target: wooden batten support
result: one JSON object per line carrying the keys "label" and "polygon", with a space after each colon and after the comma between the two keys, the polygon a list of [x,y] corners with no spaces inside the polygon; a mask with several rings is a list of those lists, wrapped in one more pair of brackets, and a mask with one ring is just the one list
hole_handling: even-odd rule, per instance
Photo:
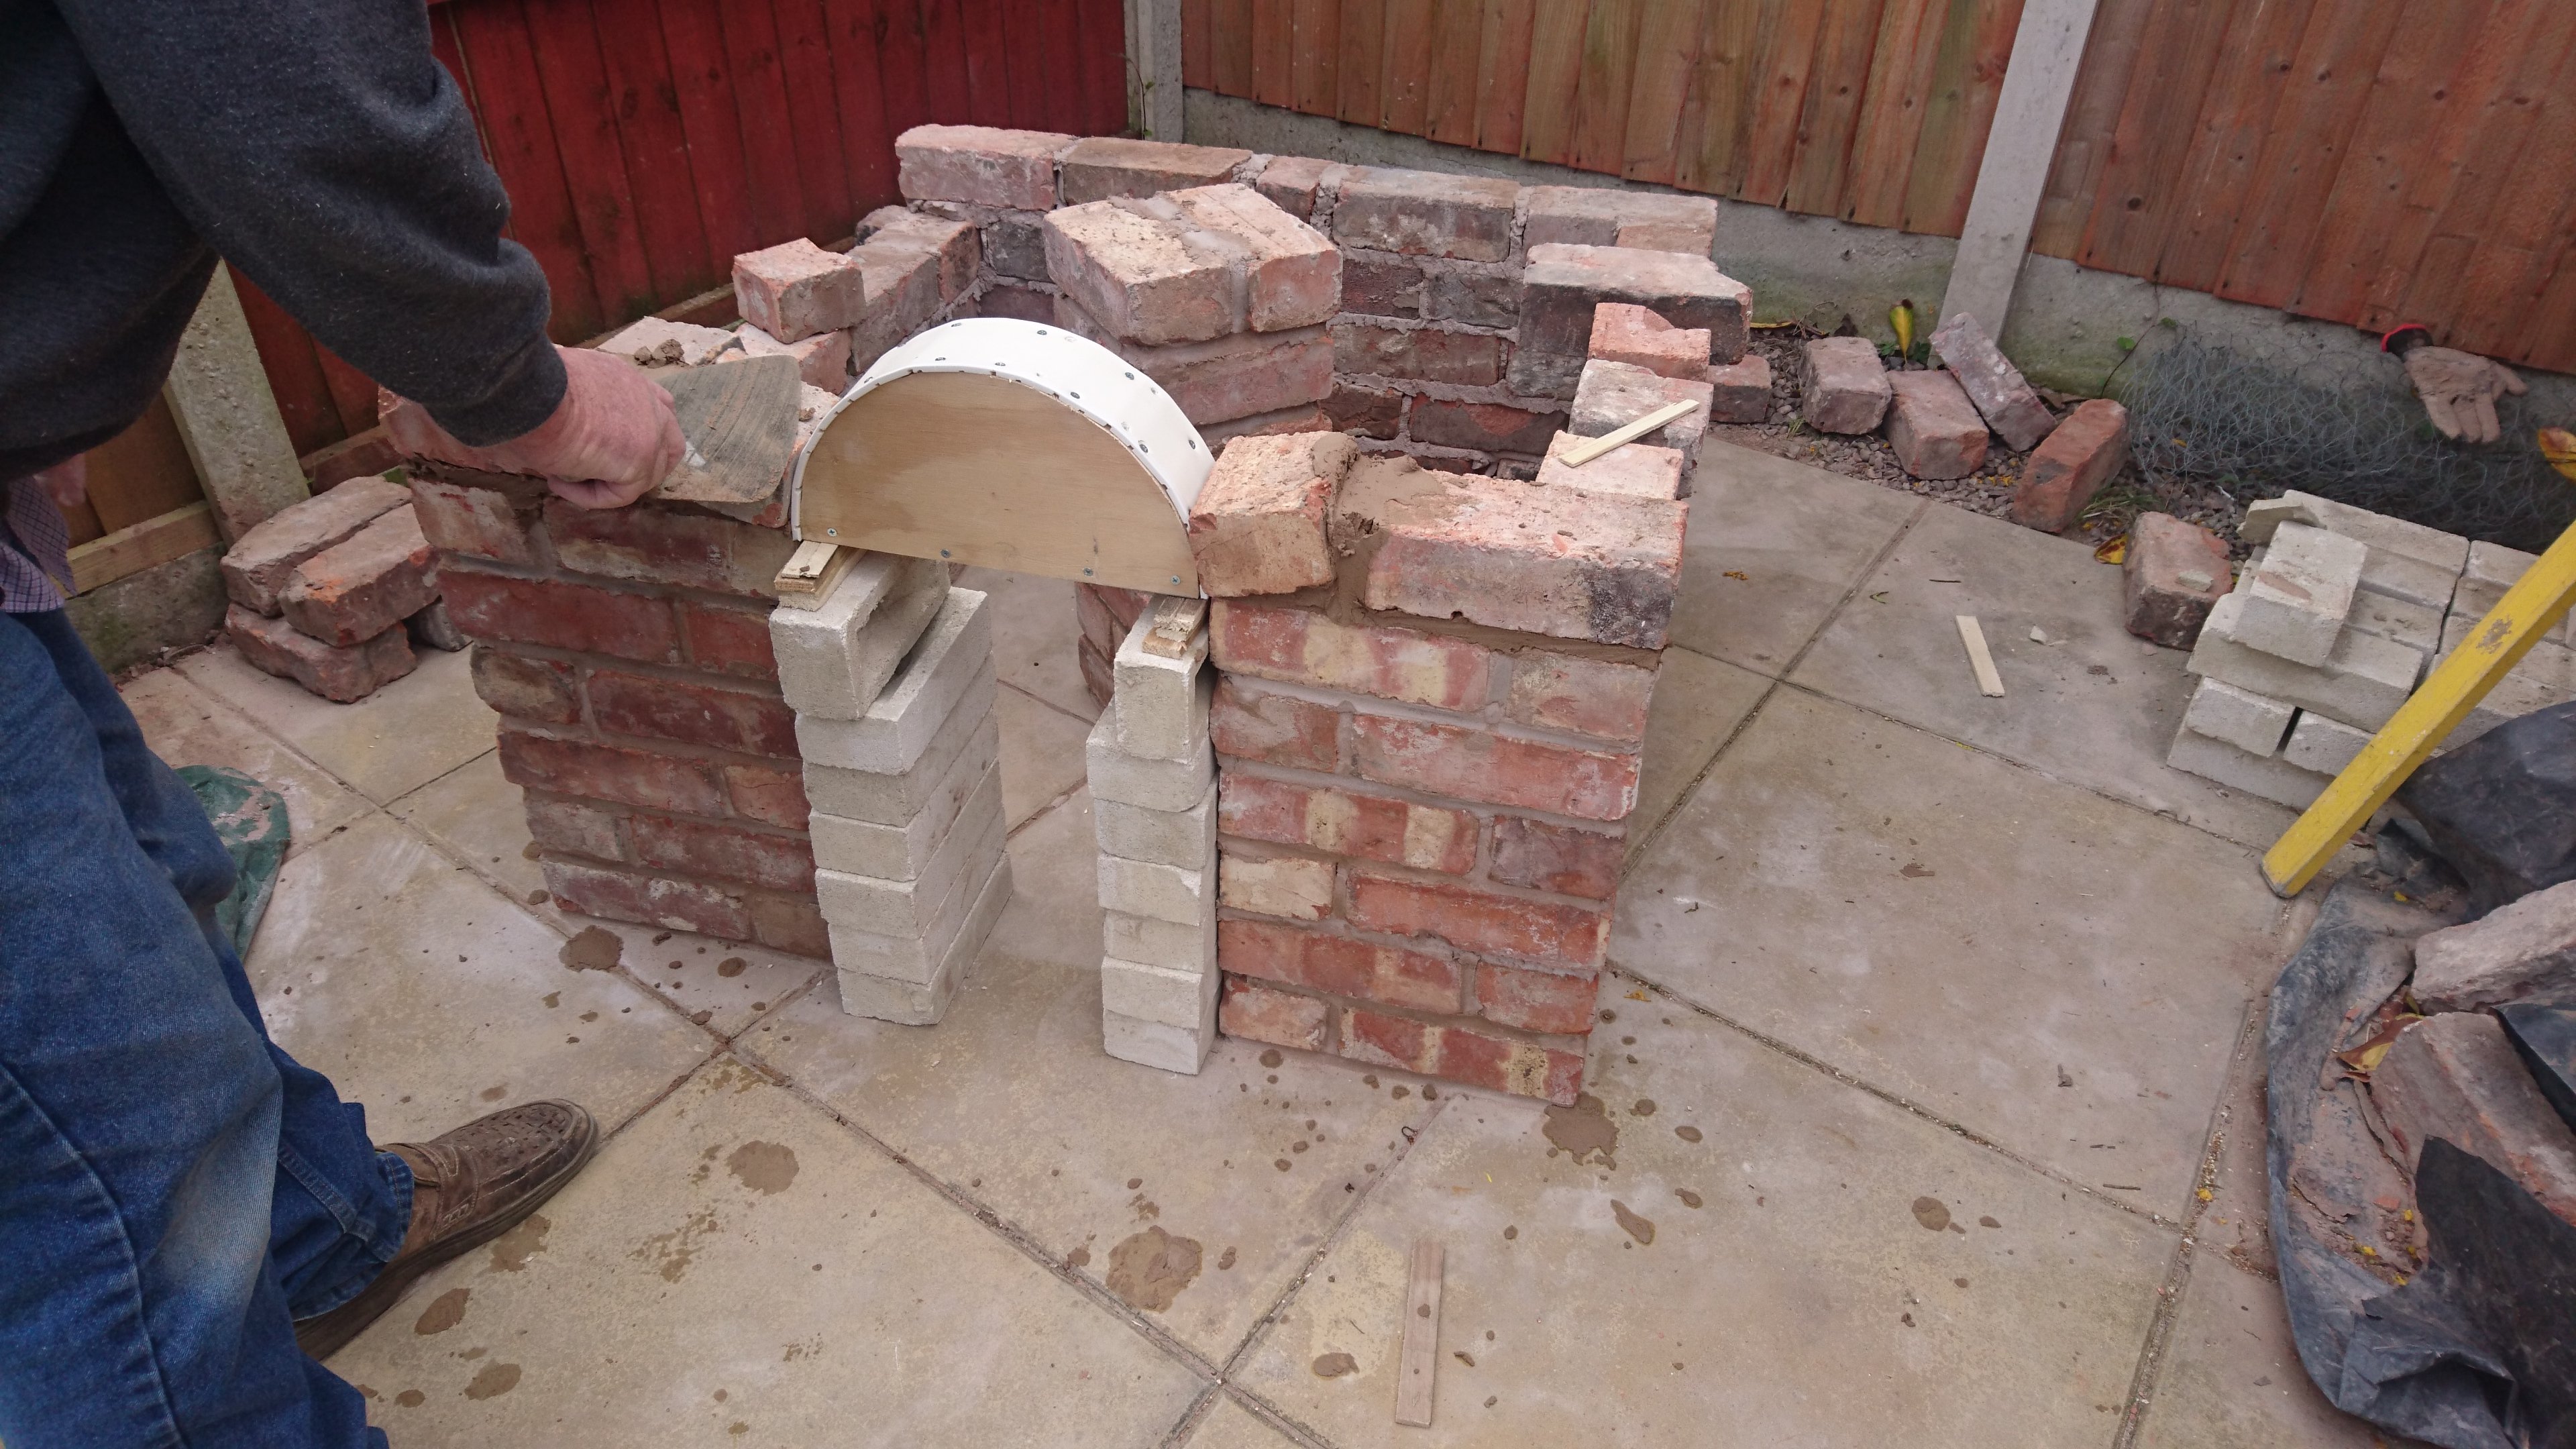
{"label": "wooden batten support", "polygon": [[1439,1328],[1445,1254],[1444,1244],[1436,1238],[1419,1238],[1413,1246],[1408,1273],[1394,1420],[1399,1426],[1428,1427],[1433,1423]]}
{"label": "wooden batten support", "polygon": [[209,503],[197,502],[73,547],[68,554],[76,593],[84,592],[220,543],[217,527]]}
{"label": "wooden batten support", "polygon": [[1208,605],[1205,599],[1166,596],[1157,598],[1152,608],[1152,620],[1139,645],[1145,652],[1166,658],[1180,658],[1187,652],[1189,642],[1207,617]]}
{"label": "wooden batten support", "polygon": [[801,542],[774,579],[782,606],[808,610],[819,609],[840,580],[866,550],[843,547],[822,539]]}

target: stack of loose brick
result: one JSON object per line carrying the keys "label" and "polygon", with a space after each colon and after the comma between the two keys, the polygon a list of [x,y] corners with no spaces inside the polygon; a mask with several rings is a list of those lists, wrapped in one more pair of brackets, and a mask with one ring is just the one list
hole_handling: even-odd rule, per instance
{"label": "stack of loose brick", "polygon": [[1098,843],[1098,889],[1105,916],[1102,976],[1104,1044],[1113,1057],[1184,1073],[1197,1073],[1215,1036],[1217,1001],[1217,794],[1208,716],[1215,673],[1206,667],[1211,641],[1202,623],[1170,654],[1147,646],[1156,617],[1149,609],[1136,620],[1114,657],[1116,691],[1087,740],[1088,776]]}
{"label": "stack of loose brick", "polygon": [[[733,276],[742,324],[730,337],[745,356],[794,356],[804,382],[836,395],[894,344],[971,306],[982,261],[981,234],[974,225],[888,206],[862,220],[858,243],[846,254],[831,252],[802,238],[734,258]],[[677,325],[646,319],[607,344],[614,350],[631,352],[662,345]],[[700,335],[715,329],[696,328],[680,334],[677,348],[721,350],[722,344]],[[669,361],[712,360],[711,356],[683,357],[673,348]]]}
{"label": "stack of loose brick", "polygon": [[[2527,566],[2527,556],[2295,491],[2250,507],[2240,536],[2260,546],[2233,590],[2212,607],[2188,666],[2200,679],[2168,761],[2176,767],[2296,808],[2312,802]],[[2576,655],[2561,636],[2543,640],[2444,743],[2456,747],[2513,716],[2576,697]]]}
{"label": "stack of loose brick", "polygon": [[804,768],[817,893],[847,1012],[907,1024],[931,1024],[942,1018],[1011,892],[999,774],[991,623],[982,593],[952,587],[945,564],[871,554],[854,565],[815,609],[779,608],[770,617],[770,635]]}
{"label": "stack of loose brick", "polygon": [[464,646],[441,603],[435,554],[414,512],[409,489],[387,479],[362,476],[291,506],[241,535],[220,565],[230,602],[226,633],[248,662],[336,702],[354,702],[415,668],[414,642],[450,651]]}
{"label": "stack of loose brick", "polygon": [[1223,456],[1192,509],[1191,540],[1212,605],[1212,656],[1220,669],[1210,720],[1218,767],[1220,1025],[1229,1034],[1563,1102],[1580,1090],[1649,701],[1677,585],[1687,504],[1673,499],[1426,471],[1409,458],[1363,457],[1347,437],[1326,434],[1238,439]]}

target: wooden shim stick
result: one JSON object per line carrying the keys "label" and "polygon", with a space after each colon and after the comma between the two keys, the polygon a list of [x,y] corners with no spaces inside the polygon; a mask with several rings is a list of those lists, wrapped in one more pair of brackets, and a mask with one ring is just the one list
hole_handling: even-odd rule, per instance
{"label": "wooden shim stick", "polygon": [[1439,1239],[1419,1238],[1413,1246],[1404,1310],[1404,1329],[1394,1419],[1399,1425],[1426,1427],[1432,1425],[1441,1293],[1445,1251]]}
{"label": "wooden shim stick", "polygon": [[1968,655],[1980,694],[1987,697],[2004,697],[2005,689],[1982,632],[1978,619],[1971,615],[1955,616],[1957,628]]}
{"label": "wooden shim stick", "polygon": [[1580,467],[1605,453],[1635,440],[1695,410],[1699,406],[1695,400],[1684,400],[1664,406],[1609,433],[1567,449],[1554,460],[1568,467]]}
{"label": "wooden shim stick", "polygon": [[1162,597],[1156,600],[1152,610],[1152,620],[1140,644],[1145,652],[1167,658],[1180,658],[1187,652],[1189,640],[1198,629],[1207,612],[1207,601],[1198,598]]}
{"label": "wooden shim stick", "polygon": [[865,551],[820,540],[802,541],[774,579],[783,606],[809,610],[820,608],[840,579]]}

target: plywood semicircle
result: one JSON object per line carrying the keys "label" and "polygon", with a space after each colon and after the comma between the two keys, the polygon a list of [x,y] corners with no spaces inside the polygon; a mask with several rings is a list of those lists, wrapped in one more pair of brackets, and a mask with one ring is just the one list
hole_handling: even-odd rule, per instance
{"label": "plywood semicircle", "polygon": [[1160,385],[1103,347],[1059,328],[1011,319],[965,319],[926,331],[880,357],[815,429],[793,470],[792,527],[797,538],[1167,594],[1201,593],[1185,532],[1188,510],[1213,465],[1212,451]]}

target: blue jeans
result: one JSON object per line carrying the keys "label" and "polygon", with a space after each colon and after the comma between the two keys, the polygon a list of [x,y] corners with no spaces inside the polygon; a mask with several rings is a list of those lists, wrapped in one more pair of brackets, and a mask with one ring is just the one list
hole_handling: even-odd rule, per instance
{"label": "blue jeans", "polygon": [[233,885],[233,866],[192,793],[146,747],[133,717],[60,612],[0,616],[0,1442],[12,1449],[382,1448],[357,1391],[296,1349],[291,1322],[347,1302],[396,1254],[410,1218],[412,1178],[400,1159],[371,1146],[361,1110],[269,1042],[241,964],[211,914]]}

